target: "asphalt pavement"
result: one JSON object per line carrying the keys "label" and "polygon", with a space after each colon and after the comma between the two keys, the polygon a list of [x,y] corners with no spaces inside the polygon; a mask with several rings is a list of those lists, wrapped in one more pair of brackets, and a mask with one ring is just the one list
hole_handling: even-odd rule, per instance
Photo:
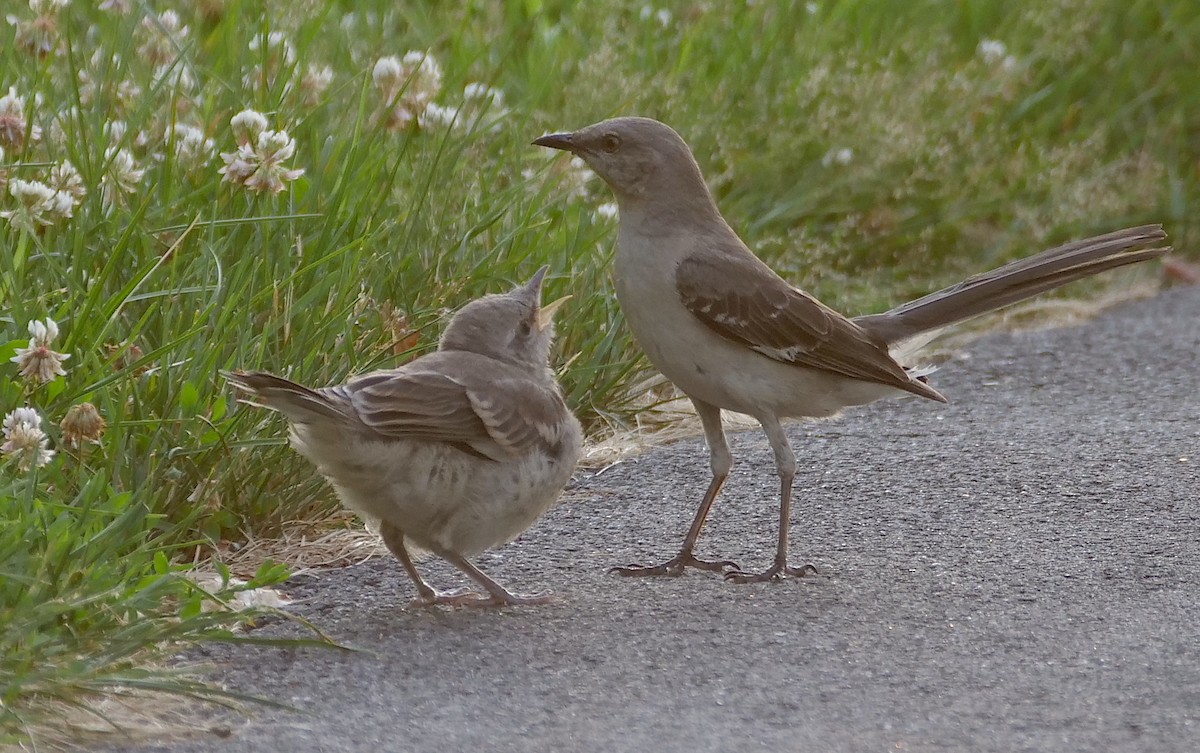
{"label": "asphalt pavement", "polygon": [[[811,561],[820,574],[768,584],[729,585],[713,574],[693,572],[676,579],[631,580],[605,574],[610,565],[661,560],[675,553],[710,475],[700,438],[659,447],[597,474],[581,472],[563,504],[512,545],[479,558],[480,566],[516,591],[553,590],[560,598],[549,606],[486,611],[409,608],[414,591],[398,564],[388,559],[297,578],[287,586],[299,613],[358,652],[237,646],[205,649],[216,679],[232,689],[273,697],[300,710],[255,709],[249,718],[203,712],[205,731],[189,739],[142,745],[142,753],[425,751],[619,751],[705,753],[709,751],[1200,751],[1200,288],[1182,288],[1111,309],[1085,325],[1030,333],[991,335],[968,346],[931,378],[952,404],[905,398],[849,411],[840,419],[790,427],[799,462],[792,532],[794,562]],[[757,431],[734,436],[735,469],[705,531],[697,554],[735,559],[748,568],[769,564],[775,535],[777,484],[768,444]],[[431,561],[422,567],[438,586],[462,585],[449,566]]]}

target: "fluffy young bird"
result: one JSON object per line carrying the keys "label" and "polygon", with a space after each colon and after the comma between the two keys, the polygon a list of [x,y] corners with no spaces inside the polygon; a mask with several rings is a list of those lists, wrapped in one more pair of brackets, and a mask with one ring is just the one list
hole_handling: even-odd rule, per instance
{"label": "fluffy young bird", "polygon": [[[540,136],[533,144],[571,152],[585,161],[613,190],[620,210],[614,280],[621,307],[635,337],[653,364],[691,398],[704,427],[713,477],[678,555],[659,565],[616,568],[623,575],[678,575],[688,567],[722,571],[731,582],[763,581],[812,571],[812,565],[788,565],[788,531],[793,480],[798,465],[780,420],[790,417],[829,417],[848,407],[906,393],[944,402],[946,398],[924,381],[923,372],[906,369],[904,360],[946,326],[1103,271],[1159,257],[1169,249],[1143,247],[1166,238],[1160,226],[1132,228],[1068,244],[1013,263],[877,315],[848,319],[782,279],[748,249],[722,217],[687,144],[672,128],[649,118],[623,117],[597,123],[577,131]],[[772,447],[781,482],[779,532],[773,565],[761,573],[746,573],[729,561],[702,561],[692,554],[703,523],[732,466],[732,457],[720,422],[723,408],[754,416],[761,424]]]}
{"label": "fluffy young bird", "polygon": [[[225,375],[234,386],[252,396],[250,403],[281,412],[289,420],[291,445],[316,465],[346,507],[379,527],[383,540],[417,586],[419,605],[492,606],[545,603],[549,595],[513,595],[466,558],[506,543],[524,531],[556,502],[582,452],[582,427],[566,405],[549,365],[553,314],[567,297],[540,306],[541,290],[547,267],[541,268],[529,282],[505,294],[487,296],[465,305],[447,325],[437,350],[398,368],[365,374],[338,386],[311,389],[272,374],[239,372]],[[430,551],[461,569],[485,591],[438,592],[423,579],[412,561],[414,551]]]}

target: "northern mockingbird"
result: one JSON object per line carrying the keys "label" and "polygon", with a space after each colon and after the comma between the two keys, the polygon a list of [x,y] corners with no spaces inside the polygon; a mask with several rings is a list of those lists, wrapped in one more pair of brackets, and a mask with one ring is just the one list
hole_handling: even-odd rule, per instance
{"label": "northern mockingbird", "polygon": [[[1138,250],[1166,237],[1159,225],[1133,228],[1065,245],[972,278],[882,314],[848,319],[782,279],[748,249],[721,215],[686,142],[668,126],[648,118],[622,117],[597,123],[577,131],[541,136],[533,144],[571,152],[585,161],[613,190],[620,210],[614,278],[617,296],[631,330],[653,364],[691,399],[702,422],[710,454],[712,478],[678,555],[660,565],[613,568],[623,576],[678,575],[687,567],[726,572],[725,579],[742,584],[814,571],[812,565],[788,565],[788,536],[795,457],[780,422],[787,417],[831,417],[845,408],[908,392],[943,403],[947,400],[924,380],[924,372],[905,367],[904,360],[939,329],[1098,272],[1158,257],[1168,249]],[[749,414],[759,421],[771,445],[781,482],[779,528],[774,564],[762,573],[747,573],[730,561],[704,561],[692,554],[709,510],[731,470],[732,458],[720,420],[723,409]]]}
{"label": "northern mockingbird", "polygon": [[[540,296],[546,266],[527,283],[504,295],[490,295],[467,304],[448,323],[437,350],[400,367],[368,373],[336,386],[311,389],[272,374],[239,372],[225,375],[233,385],[252,396],[251,404],[282,412],[290,423],[290,444],[316,465],[349,510],[378,525],[384,542],[412,579],[419,593],[416,605],[490,606],[545,603],[548,595],[513,595],[466,558],[513,540],[555,503],[581,455],[582,427],[565,404],[548,363],[553,331],[551,317],[566,297],[541,307]],[[452,563],[487,592],[436,592],[419,574],[410,555],[413,550],[427,550]]]}

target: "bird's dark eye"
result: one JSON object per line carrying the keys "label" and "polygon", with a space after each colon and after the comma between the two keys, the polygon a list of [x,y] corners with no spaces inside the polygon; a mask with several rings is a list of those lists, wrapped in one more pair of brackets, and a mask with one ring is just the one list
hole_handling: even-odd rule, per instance
{"label": "bird's dark eye", "polygon": [[621,140],[619,136],[614,133],[608,133],[603,137],[602,144],[604,151],[611,154],[616,152],[621,146]]}
{"label": "bird's dark eye", "polygon": [[526,338],[530,335],[531,331],[531,327],[530,323],[526,321],[521,321],[518,327],[518,333],[521,338]]}

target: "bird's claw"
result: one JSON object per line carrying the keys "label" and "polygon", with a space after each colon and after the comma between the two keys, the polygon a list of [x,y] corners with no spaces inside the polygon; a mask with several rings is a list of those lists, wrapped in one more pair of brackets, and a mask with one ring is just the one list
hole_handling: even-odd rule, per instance
{"label": "bird's claw", "polygon": [[703,570],[717,572],[724,572],[727,568],[736,571],[741,571],[736,562],[728,560],[704,560],[696,557],[690,552],[685,551],[670,560],[658,565],[645,565],[633,564],[609,568],[608,573],[620,575],[626,577],[654,577],[658,576],[675,577],[681,576],[688,567]]}
{"label": "bird's claw", "polygon": [[790,566],[778,561],[770,568],[760,573],[746,573],[738,569],[725,573],[724,580],[731,583],[740,584],[759,582],[765,582],[779,580],[787,576],[796,577],[803,577],[810,574],[818,574],[817,569],[811,564],[805,564],[798,567]]}
{"label": "bird's claw", "polygon": [[505,591],[495,594],[483,594],[467,589],[461,589],[453,592],[441,592],[433,591],[421,594],[410,604],[414,607],[422,607],[443,606],[481,608],[492,607],[537,605],[547,603],[553,600],[552,594],[544,593],[528,595],[515,594]]}

